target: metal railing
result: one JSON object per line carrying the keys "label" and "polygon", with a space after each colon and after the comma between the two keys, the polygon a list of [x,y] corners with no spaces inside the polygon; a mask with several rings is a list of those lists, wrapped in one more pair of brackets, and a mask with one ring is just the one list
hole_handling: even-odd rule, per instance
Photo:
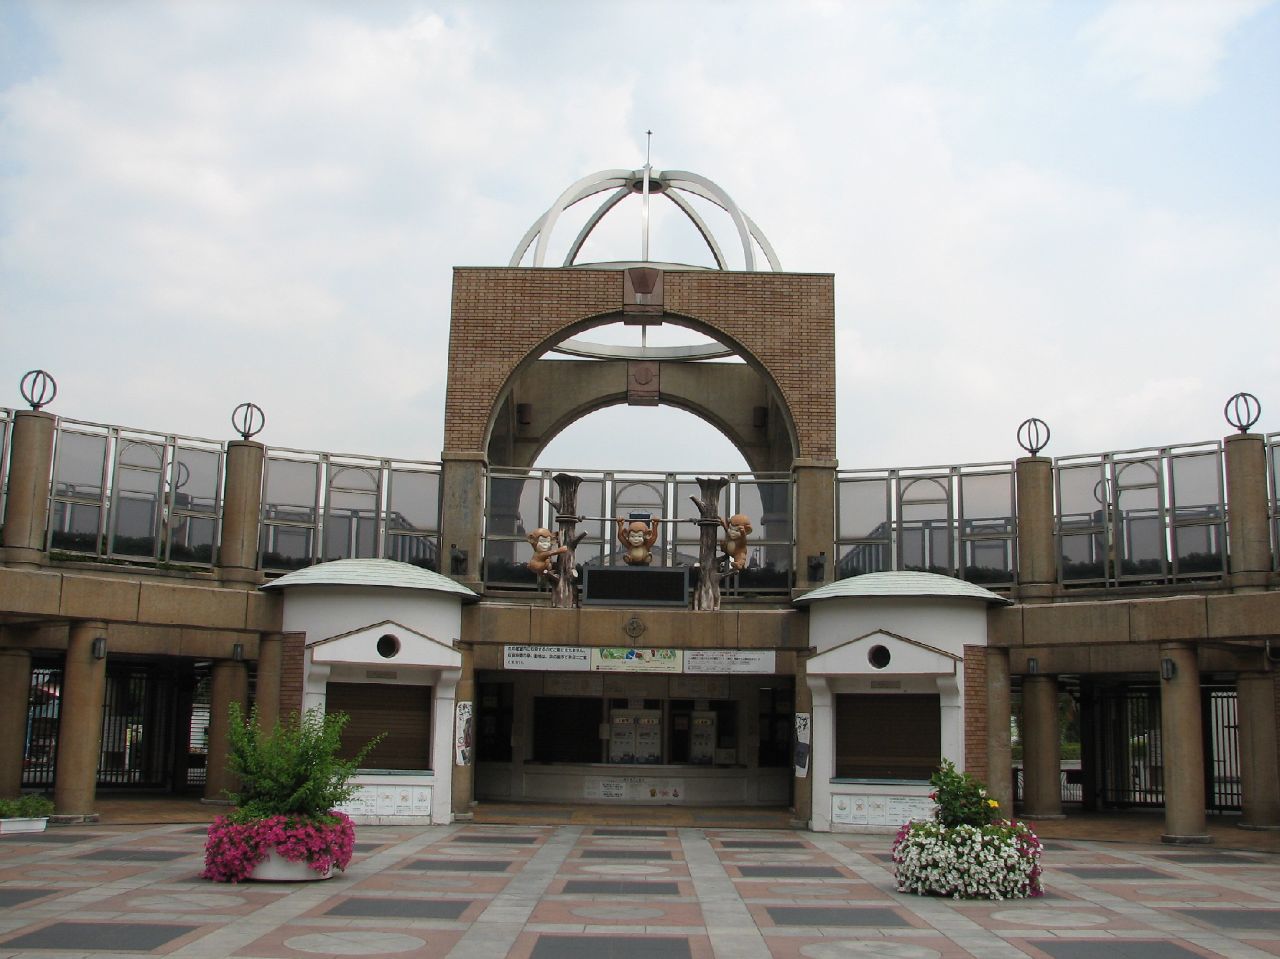
{"label": "metal railing", "polygon": [[1054,462],[1056,518],[1060,581],[1067,585],[1115,586],[1130,583],[1155,583],[1222,578],[1227,570],[1226,513],[1223,448],[1221,441],[1058,458]]}
{"label": "metal railing", "polygon": [[[1111,587],[1221,579],[1229,568],[1223,443],[1211,442],[1063,457],[1052,462],[1060,581],[1067,586]],[[60,418],[56,427],[46,547],[57,552],[122,562],[210,567],[215,560],[221,520],[225,442]],[[836,576],[897,569],[928,570],[995,587],[1013,585],[1017,568],[1015,474],[1012,462],[840,472],[836,479]],[[261,568],[276,573],[339,557],[386,557],[440,569],[440,468],[439,463],[272,448],[264,471],[260,545]],[[490,470],[486,484],[485,582],[529,587],[527,531],[554,522],[541,498],[554,494],[550,470]],[[734,474],[724,508],[753,518],[751,566],[738,577],[742,590],[772,592],[794,577],[793,496],[789,474]],[[646,510],[668,517],[681,516],[696,485],[691,474],[587,471],[579,493],[580,513],[608,517]],[[1272,568],[1280,567],[1280,433],[1265,434]],[[656,551],[665,564],[695,563],[697,534],[693,524],[665,524]],[[588,537],[577,553],[584,562],[613,563],[615,536],[606,522],[583,524]],[[0,511],[7,495],[14,413],[0,408]]]}
{"label": "metal railing", "polygon": [[[577,513],[585,518],[576,528],[587,537],[576,547],[575,559],[583,565],[620,565],[623,549],[617,539],[616,518],[643,512],[670,522],[661,522],[658,540],[652,548],[653,566],[692,566],[698,562],[699,527],[685,520],[698,515],[689,498],[700,493],[694,474],[647,472],[575,471],[582,480],[577,493]],[[752,521],[747,568],[721,582],[724,595],[781,594],[790,590],[794,576],[793,491],[790,473],[743,473],[728,475],[719,515],[746,514]],[[526,537],[537,528],[557,529],[553,510],[547,500],[556,501],[555,470],[511,470],[494,468],[487,473],[483,575],[487,585],[503,588],[539,589],[538,578],[525,566],[534,552]]]}
{"label": "metal railing", "polygon": [[264,472],[260,540],[261,569],[282,572],[329,560],[351,558],[388,558],[439,570],[440,464],[431,462],[403,461],[361,456],[269,448]]}
{"label": "metal railing", "polygon": [[841,471],[837,477],[837,578],[890,570],[920,570],[956,577],[987,585],[1013,585],[1017,570],[1016,545],[1015,476],[1012,462],[900,469]]}

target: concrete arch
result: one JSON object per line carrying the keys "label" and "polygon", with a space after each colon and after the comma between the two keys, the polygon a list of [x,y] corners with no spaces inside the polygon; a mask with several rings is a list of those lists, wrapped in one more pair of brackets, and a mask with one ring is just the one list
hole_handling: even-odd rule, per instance
{"label": "concrete arch", "polygon": [[570,361],[542,359],[555,345],[588,329],[618,322],[625,317],[617,312],[574,320],[528,351],[495,397],[486,434],[485,454],[491,466],[529,467],[550,440],[569,425],[596,410],[623,403],[642,406],[671,406],[697,416],[727,436],[754,471],[786,471],[797,455],[795,422],[775,382],[763,365],[740,344],[697,318],[665,313],[651,318],[716,337],[746,362],[741,364],[640,361]]}

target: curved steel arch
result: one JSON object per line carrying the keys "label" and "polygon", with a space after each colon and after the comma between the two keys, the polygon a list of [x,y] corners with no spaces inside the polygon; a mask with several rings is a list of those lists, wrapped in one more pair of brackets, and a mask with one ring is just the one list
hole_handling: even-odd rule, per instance
{"label": "curved steel arch", "polygon": [[[727,269],[723,252],[711,229],[697,211],[678,191],[695,195],[717,206],[730,217],[743,250],[745,270],[756,271],[756,258],[754,244],[758,244],[772,271],[781,272],[781,266],[774,249],[757,225],[738,206],[726,191],[713,181],[696,173],[677,171],[650,171],[649,180],[654,186],[653,195],[666,197],[690,220],[706,244],[719,270]],[[508,265],[518,268],[532,245],[534,249],[531,267],[545,267],[549,239],[560,216],[576,203],[603,192],[613,191],[589,217],[570,246],[562,265],[573,266],[586,241],[602,219],[635,190],[634,184],[645,176],[645,170],[612,169],[597,172],[581,179],[569,186],[528,230],[515,249]]]}

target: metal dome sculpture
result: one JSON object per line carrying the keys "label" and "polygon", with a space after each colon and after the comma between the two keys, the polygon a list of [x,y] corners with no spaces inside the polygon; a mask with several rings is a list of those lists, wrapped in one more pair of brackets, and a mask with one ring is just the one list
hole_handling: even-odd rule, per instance
{"label": "metal dome sculpture", "polygon": [[644,198],[642,261],[648,262],[648,200],[651,195],[666,197],[689,219],[702,237],[719,271],[728,269],[722,249],[707,223],[684,195],[689,194],[709,201],[724,211],[731,219],[742,247],[746,271],[757,271],[756,245],[762,250],[772,272],[781,272],[781,266],[771,245],[759,228],[738,206],[724,189],[709,179],[688,171],[657,171],[647,164],[639,170],[604,170],[582,178],[565,190],[523,236],[508,265],[517,268],[534,245],[531,267],[545,267],[550,237],[560,216],[575,204],[602,193],[609,193],[587,220],[570,246],[562,266],[574,266],[584,244],[603,218],[629,196],[639,194]]}

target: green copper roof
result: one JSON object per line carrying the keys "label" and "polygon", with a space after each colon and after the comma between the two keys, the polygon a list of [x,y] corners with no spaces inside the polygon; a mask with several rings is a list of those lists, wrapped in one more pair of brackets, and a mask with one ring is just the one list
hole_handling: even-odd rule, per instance
{"label": "green copper roof", "polygon": [[979,599],[990,603],[1011,605],[1011,601],[980,586],[956,578],[930,573],[910,571],[892,571],[865,574],[836,581],[813,590],[794,600],[796,606],[829,599],[874,597],[881,598],[922,598],[926,597]]}
{"label": "green copper roof", "polygon": [[287,574],[264,585],[263,590],[301,586],[362,586],[428,590],[437,592],[457,594],[467,601],[478,599],[477,595],[466,587],[441,574],[413,565],[385,559],[345,559],[316,564]]}

